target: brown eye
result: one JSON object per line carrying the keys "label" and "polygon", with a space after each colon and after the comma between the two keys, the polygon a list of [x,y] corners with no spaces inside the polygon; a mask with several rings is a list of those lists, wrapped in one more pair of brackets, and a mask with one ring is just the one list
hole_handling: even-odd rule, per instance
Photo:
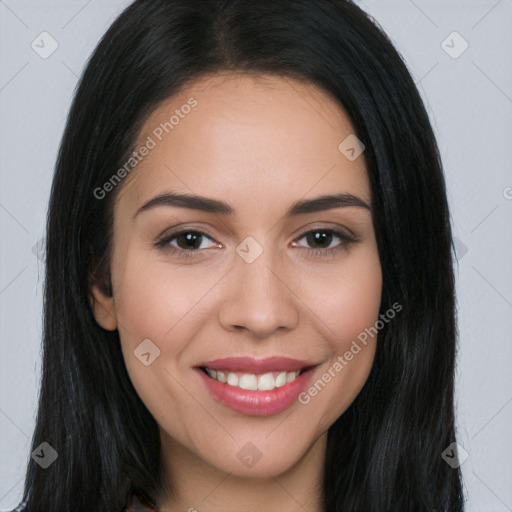
{"label": "brown eye", "polygon": [[[177,232],[165,236],[154,244],[156,247],[162,250],[174,253],[188,253],[185,255],[190,255],[203,249],[206,249],[213,246],[213,239],[209,236],[199,231],[186,230],[186,231]],[[205,245],[205,240],[209,240],[211,245]]]}
{"label": "brown eye", "polygon": [[173,237],[177,242],[178,247],[182,249],[199,249],[201,245],[203,234],[196,232],[183,232]]}
{"label": "brown eye", "polygon": [[329,229],[315,229],[304,233],[296,240],[305,240],[305,245],[297,242],[296,246],[306,249],[309,253],[311,255],[323,257],[334,256],[340,251],[346,250],[350,244],[357,241],[354,237],[346,233]]}
{"label": "brown eye", "polygon": [[334,237],[332,232],[324,231],[315,231],[307,234],[306,239],[309,245],[313,248],[327,248],[331,243]]}

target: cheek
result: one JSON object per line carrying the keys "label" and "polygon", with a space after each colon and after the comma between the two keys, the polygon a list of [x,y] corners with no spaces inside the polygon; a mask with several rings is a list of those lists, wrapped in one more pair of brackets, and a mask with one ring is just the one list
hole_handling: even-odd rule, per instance
{"label": "cheek", "polygon": [[[159,424],[172,425],[177,432],[188,430],[182,418],[187,418],[187,408],[183,398],[183,388],[177,383],[182,381],[181,367],[182,355],[186,350],[189,341],[200,324],[194,321],[195,311],[194,306],[204,292],[201,285],[194,281],[201,289],[198,291],[196,286],[187,286],[191,279],[182,271],[169,272],[171,267],[140,251],[127,251],[117,261],[116,271],[112,275],[115,293],[116,309],[121,346],[127,371],[138,395]],[[143,359],[144,353],[149,353],[149,364],[145,366]]]}
{"label": "cheek", "polygon": [[[126,250],[115,261],[112,276],[115,293],[116,314],[118,319],[118,327],[125,364],[131,379],[139,395],[149,408],[159,412],[152,405],[158,404],[158,397],[167,394],[178,403],[180,387],[173,384],[173,376],[182,375],[183,367],[187,366],[186,356],[190,348],[190,343],[204,324],[208,292],[213,288],[219,279],[216,273],[206,270],[202,271],[186,266],[177,267],[137,248],[137,250]],[[136,356],[149,351],[151,360],[154,354],[158,355],[149,366],[144,366]],[[142,353],[140,347],[146,347]]]}
{"label": "cheek", "polygon": [[348,256],[345,262],[339,265],[324,269],[321,274],[313,274],[304,281],[301,293],[313,311],[323,322],[326,328],[326,337],[334,352],[341,353],[347,350],[353,340],[368,327],[374,325],[378,317],[381,302],[382,284],[381,268],[376,248],[370,246]]}
{"label": "cheek", "polygon": [[335,342],[342,351],[345,347],[347,342],[355,339],[366,328],[374,324],[378,317],[380,307],[382,286],[381,281],[380,269],[378,261],[375,266],[368,265],[344,275],[339,284],[336,292],[332,294],[332,300],[328,301],[326,305],[328,316],[331,320],[333,331],[341,335]]}
{"label": "cheek", "polygon": [[145,338],[149,338],[162,348],[172,340],[173,350],[180,351],[180,337],[173,336],[173,332],[182,329],[184,325],[194,328],[194,319],[201,297],[215,285],[215,275],[204,273],[192,272],[184,266],[176,268],[163,261],[139,251],[127,251],[118,268],[118,278],[115,282],[116,313],[118,317],[120,334],[124,334],[123,343],[126,339],[130,344],[139,343]]}
{"label": "cheek", "polygon": [[[173,326],[180,325],[180,319],[184,317],[189,302],[186,291],[175,280],[168,279],[158,262],[152,261],[142,251],[126,250],[115,260],[112,275],[116,312],[121,346],[127,370],[139,395],[147,405],[152,403],[155,398],[155,391],[160,390],[168,378],[165,371],[173,371],[172,362],[176,360],[183,349],[182,338],[173,336]],[[172,337],[172,343],[164,342]],[[144,356],[149,364],[145,367]],[[141,355],[149,352],[149,357]]]}
{"label": "cheek", "polygon": [[373,363],[378,336],[368,336],[368,329],[373,328],[378,320],[381,300],[382,284],[381,268],[376,251],[360,252],[357,257],[347,261],[347,265],[324,281],[325,293],[315,299],[315,311],[326,326],[324,331],[326,341],[329,345],[329,360],[320,368],[310,386],[300,398],[301,402],[309,412],[319,418],[319,432],[328,429],[345,411],[355,399],[366,382]]}

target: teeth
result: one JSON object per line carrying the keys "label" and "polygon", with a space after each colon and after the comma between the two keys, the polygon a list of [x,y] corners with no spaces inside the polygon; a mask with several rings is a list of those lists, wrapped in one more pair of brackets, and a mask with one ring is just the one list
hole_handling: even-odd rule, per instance
{"label": "teeth", "polygon": [[270,390],[274,389],[275,385],[275,383],[274,378],[272,373],[268,373],[261,375],[258,380],[258,390]]}
{"label": "teeth", "polygon": [[206,371],[209,376],[215,379],[217,378],[217,371],[206,368]]}
{"label": "teeth", "polygon": [[233,372],[226,372],[218,370],[214,370],[206,368],[206,372],[210,377],[228,385],[246,390],[252,390],[267,391],[284,386],[284,385],[293,381],[299,376],[300,370],[289,372],[270,372],[260,375],[246,373],[240,374]]}
{"label": "teeth", "polygon": [[287,376],[286,372],[280,372],[275,380],[275,383],[276,387],[280,387],[286,384]]}
{"label": "teeth", "polygon": [[296,376],[295,372],[290,372],[286,374],[286,382],[288,383],[294,380],[295,380]]}
{"label": "teeth", "polygon": [[229,372],[227,379],[227,383],[232,386],[238,386],[239,380],[236,374],[231,372],[230,374]]}
{"label": "teeth", "polygon": [[256,376],[251,374],[245,374],[239,379],[238,386],[239,387],[246,390],[257,390],[258,388],[258,384]]}

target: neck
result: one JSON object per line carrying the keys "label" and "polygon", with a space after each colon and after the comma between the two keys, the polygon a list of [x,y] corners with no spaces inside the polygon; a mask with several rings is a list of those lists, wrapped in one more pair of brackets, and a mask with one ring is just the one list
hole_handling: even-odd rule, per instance
{"label": "neck", "polygon": [[167,488],[157,499],[157,511],[162,512],[272,512],[278,510],[282,512],[323,512],[323,501],[322,490],[327,433],[323,434],[298,462],[281,474],[270,474],[265,478],[253,478],[237,476],[232,473],[226,473],[209,464],[169,437],[161,433],[163,470],[168,484]]}

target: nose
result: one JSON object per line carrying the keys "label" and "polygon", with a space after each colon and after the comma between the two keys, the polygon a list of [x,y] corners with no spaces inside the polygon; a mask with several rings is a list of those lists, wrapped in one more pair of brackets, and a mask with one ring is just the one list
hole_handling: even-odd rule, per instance
{"label": "nose", "polygon": [[299,321],[299,300],[293,291],[293,285],[290,271],[284,272],[271,256],[270,251],[264,251],[255,261],[249,263],[237,256],[234,263],[235,267],[229,274],[229,281],[221,299],[222,303],[219,312],[219,320],[223,327],[229,331],[238,330],[244,330],[251,334],[254,338],[263,339],[268,337],[280,330],[285,331],[294,329]]}

